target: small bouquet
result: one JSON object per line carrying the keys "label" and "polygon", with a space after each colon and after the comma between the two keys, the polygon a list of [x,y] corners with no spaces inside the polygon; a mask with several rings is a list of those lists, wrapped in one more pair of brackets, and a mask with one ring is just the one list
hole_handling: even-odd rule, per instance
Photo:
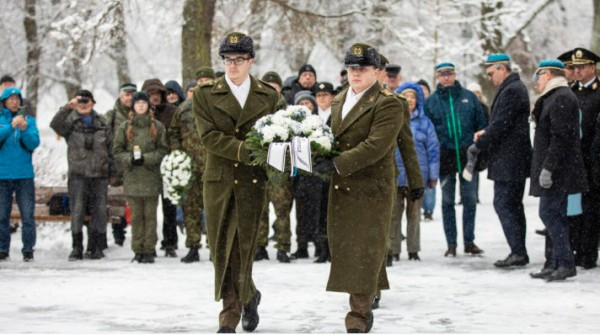
{"label": "small bouquet", "polygon": [[251,155],[253,159],[253,164],[265,166],[267,161],[269,145],[273,143],[286,142],[291,142],[294,137],[301,137],[306,138],[310,141],[311,155],[313,162],[316,157],[328,157],[337,155],[333,149],[333,142],[334,138],[332,133],[330,127],[325,124],[320,116],[311,114],[307,107],[296,105],[292,105],[271,115],[264,116],[257,121],[247,136],[246,141],[251,151]]}
{"label": "small bouquet", "polygon": [[175,150],[163,158],[160,166],[160,170],[163,180],[165,197],[167,198],[175,205],[179,204],[192,176],[192,164],[191,157],[181,150]]}

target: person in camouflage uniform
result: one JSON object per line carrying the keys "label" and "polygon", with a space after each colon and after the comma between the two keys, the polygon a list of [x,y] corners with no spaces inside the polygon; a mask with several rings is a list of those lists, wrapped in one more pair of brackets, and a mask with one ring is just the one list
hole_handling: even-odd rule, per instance
{"label": "person in camouflage uniform", "polygon": [[182,204],[184,212],[184,223],[186,230],[186,246],[189,250],[188,254],[181,259],[182,262],[187,263],[197,262],[200,260],[198,250],[201,246],[201,239],[202,235],[201,226],[202,211],[204,207],[203,200],[203,194],[202,175],[204,170],[205,154],[205,148],[196,129],[194,116],[192,112],[192,99],[187,99],[178,108],[169,127],[168,135],[171,150],[184,150],[192,159],[192,178],[185,193]]}
{"label": "person in camouflage uniform", "polygon": [[[268,167],[267,172],[268,177],[267,188],[268,203],[266,201],[261,217],[259,225],[257,248],[254,261],[258,261],[269,258],[266,248],[268,244],[269,224],[269,202],[273,203],[275,209],[276,217],[274,225],[277,244],[274,246],[278,251],[278,260],[283,263],[290,263],[289,251],[290,253],[291,239],[290,214],[293,202],[291,190],[291,180],[289,176],[274,169]],[[280,92],[282,84],[280,76],[275,72],[270,71],[263,75],[262,80],[268,83]],[[287,108],[286,100],[282,95],[276,107],[276,111]]]}

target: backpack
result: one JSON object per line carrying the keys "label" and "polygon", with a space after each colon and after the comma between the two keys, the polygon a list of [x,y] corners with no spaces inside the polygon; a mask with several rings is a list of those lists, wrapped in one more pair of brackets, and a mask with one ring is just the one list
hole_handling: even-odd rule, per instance
{"label": "backpack", "polygon": [[68,193],[62,192],[54,193],[51,197],[47,204],[49,208],[49,215],[70,215],[69,197]]}

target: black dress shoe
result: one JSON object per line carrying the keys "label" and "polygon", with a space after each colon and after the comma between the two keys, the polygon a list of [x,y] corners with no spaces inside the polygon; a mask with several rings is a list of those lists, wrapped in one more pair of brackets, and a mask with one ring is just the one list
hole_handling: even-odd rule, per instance
{"label": "black dress shoe", "polygon": [[257,246],[255,254],[255,261],[265,260],[269,260],[269,256],[267,251],[265,247],[261,246]]}
{"label": "black dress shoe", "polygon": [[576,276],[576,268],[558,267],[558,269],[553,272],[547,277],[545,278],[547,282],[556,281],[561,281],[566,279],[567,278]]}
{"label": "black dress shoe", "polygon": [[348,328],[347,333],[361,333],[363,332],[358,329],[356,329],[352,328],[354,329],[349,329]]}
{"label": "black dress shoe", "polygon": [[506,267],[517,266],[524,266],[528,264],[529,263],[529,259],[527,255],[522,255],[510,254],[506,259],[502,260],[498,260],[498,261],[494,263],[494,266],[502,268]]}
{"label": "black dress shoe", "polygon": [[248,304],[243,307],[242,316],[242,326],[244,331],[251,332],[255,330],[258,325],[259,321],[259,315],[257,309],[261,299],[261,293],[257,290],[255,294]]}
{"label": "black dress shoe", "polygon": [[409,253],[409,260],[411,260],[420,261],[420,257],[419,257],[418,253],[414,252],[416,253]]}
{"label": "black dress shoe", "polygon": [[393,253],[393,257],[394,261],[400,261],[400,254],[398,253],[394,254]]}
{"label": "black dress shoe", "polygon": [[218,333],[236,333],[236,331],[235,330],[228,327],[220,327],[217,332]]}
{"label": "black dress shoe", "polygon": [[278,250],[277,255],[277,260],[282,263],[290,263],[291,260],[289,256],[288,256],[286,251],[282,250]]}
{"label": "black dress shoe", "polygon": [[538,279],[544,279],[551,275],[554,271],[554,269],[550,268],[543,268],[538,272],[529,274],[531,278]]}
{"label": "black dress shoe", "polygon": [[174,247],[166,247],[165,252],[165,257],[170,258],[174,258],[178,257],[178,256],[176,252]]}
{"label": "black dress shoe", "polygon": [[302,259],[309,258],[309,255],[307,249],[298,249],[297,251],[291,254],[291,259]]}
{"label": "black dress shoe", "polygon": [[393,257],[390,253],[389,255],[388,253],[386,263],[386,267],[391,267],[393,264]]}

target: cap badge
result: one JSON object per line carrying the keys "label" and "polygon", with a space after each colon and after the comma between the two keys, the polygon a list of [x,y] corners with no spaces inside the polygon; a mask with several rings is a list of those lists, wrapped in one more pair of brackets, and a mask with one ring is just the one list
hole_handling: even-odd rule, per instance
{"label": "cap badge", "polygon": [[583,54],[581,50],[577,50],[575,54],[576,58],[582,58],[583,56]]}
{"label": "cap badge", "polygon": [[233,35],[229,37],[229,42],[232,44],[237,44],[239,40],[238,37],[238,36]]}
{"label": "cap badge", "polygon": [[353,49],[353,54],[358,56],[362,55],[363,51],[361,47],[357,46],[356,45]]}
{"label": "cap badge", "polygon": [[324,83],[323,85],[322,83],[319,87],[320,89],[324,89],[325,87]]}

